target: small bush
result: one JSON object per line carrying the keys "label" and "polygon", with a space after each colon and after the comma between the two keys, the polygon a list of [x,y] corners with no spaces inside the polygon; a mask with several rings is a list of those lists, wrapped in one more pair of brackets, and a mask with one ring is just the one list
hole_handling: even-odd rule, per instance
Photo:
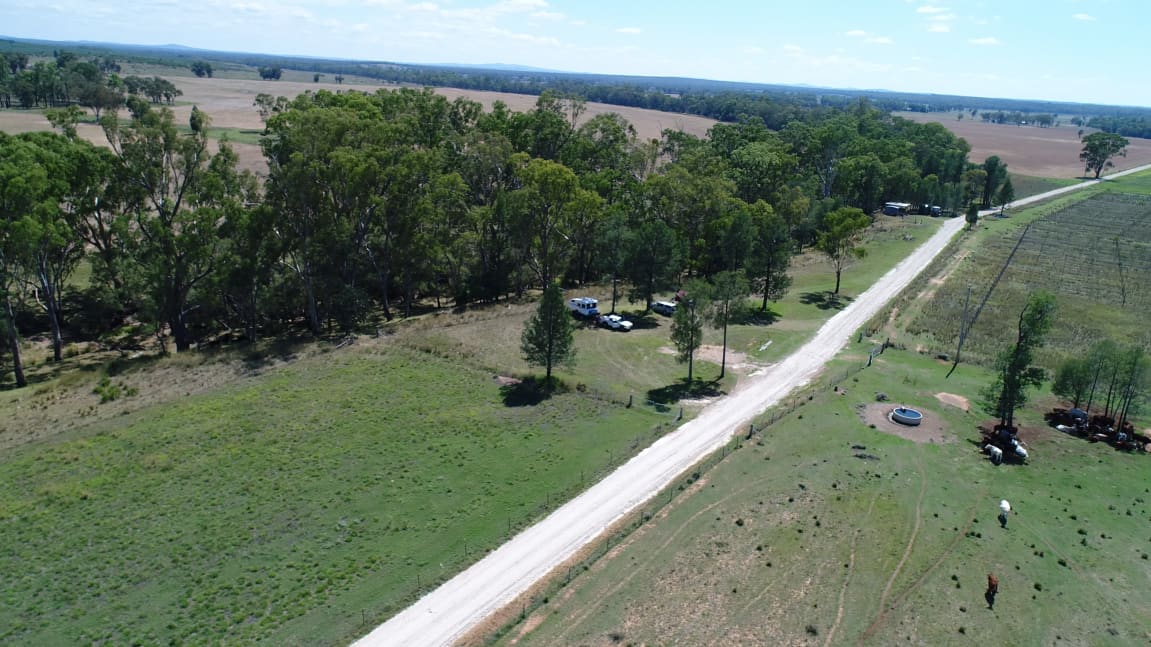
{"label": "small bush", "polygon": [[812,624],[807,624],[805,630],[807,634],[813,636],[817,636],[819,633],[818,629]]}

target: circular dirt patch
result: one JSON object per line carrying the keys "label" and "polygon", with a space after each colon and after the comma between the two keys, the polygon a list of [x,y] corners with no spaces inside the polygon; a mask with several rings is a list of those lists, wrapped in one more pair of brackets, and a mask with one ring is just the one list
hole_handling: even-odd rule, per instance
{"label": "circular dirt patch", "polygon": [[917,426],[907,426],[892,421],[889,417],[890,411],[898,406],[890,403],[874,403],[861,407],[860,415],[864,422],[878,430],[920,443],[944,443],[953,441],[954,437],[935,413],[917,406],[915,408],[923,413],[923,421]]}

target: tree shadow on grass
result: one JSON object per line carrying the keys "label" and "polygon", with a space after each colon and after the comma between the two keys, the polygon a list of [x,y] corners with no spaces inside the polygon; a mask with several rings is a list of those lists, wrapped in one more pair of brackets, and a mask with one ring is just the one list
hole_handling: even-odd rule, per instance
{"label": "tree shadow on grass", "polygon": [[732,313],[731,323],[739,325],[750,325],[765,326],[772,325],[781,318],[780,314],[771,308],[764,310],[757,308],[746,308]]}
{"label": "tree shadow on grass", "polygon": [[648,329],[653,329],[660,326],[660,320],[655,314],[650,311],[630,311],[623,315],[625,318],[633,323],[633,330]]}
{"label": "tree shadow on grass", "polygon": [[690,382],[685,378],[663,387],[647,391],[646,398],[656,404],[657,408],[664,407],[674,404],[680,400],[686,398],[696,399],[717,397],[724,394],[717,381],[705,382],[699,379],[695,379]]}
{"label": "tree shadow on grass", "polygon": [[840,294],[836,294],[830,291],[825,291],[821,292],[809,292],[803,293],[800,297],[800,302],[806,305],[813,305],[822,310],[841,310],[854,300],[852,297]]}
{"label": "tree shadow on grass", "polygon": [[534,406],[556,395],[567,391],[566,386],[557,377],[547,378],[542,378],[534,376],[530,376],[515,383],[506,384],[500,387],[501,397],[506,407]]}

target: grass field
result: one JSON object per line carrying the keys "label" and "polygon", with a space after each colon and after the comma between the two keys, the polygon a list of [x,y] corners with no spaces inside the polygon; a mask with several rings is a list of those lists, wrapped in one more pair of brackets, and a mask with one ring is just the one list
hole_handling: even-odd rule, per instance
{"label": "grass field", "polygon": [[1011,173],[1010,176],[1015,193],[1016,199],[1027,197],[1078,183],[1080,180],[1076,178],[1056,178],[1040,177]]}
{"label": "grass field", "polygon": [[354,636],[441,579],[500,543],[507,535],[590,480],[594,473],[650,440],[657,417],[575,393],[559,395],[531,407],[507,407],[490,374],[387,344],[369,353],[326,354],[220,391],[145,410],[71,434],[6,452],[0,462],[0,570],[7,574],[0,588],[0,641],[9,644],[120,644],[269,642],[273,644],[329,644]]}
{"label": "grass field", "polygon": [[[21,574],[0,584],[0,641],[27,644],[199,642],[336,643],[362,632],[502,541],[505,536],[566,498],[674,425],[675,399],[686,393],[698,397],[686,406],[689,416],[710,397],[737,387],[738,376],[794,347],[836,311],[803,295],[825,293],[834,281],[825,261],[813,256],[797,261],[795,291],[775,308],[784,316],[771,325],[735,325],[729,338],[749,349],[776,341],[718,384],[714,350],[696,363],[696,374],[708,387],[692,393],[680,390],[686,370],[670,353],[669,319],[652,314],[627,335],[594,328],[577,330],[578,365],[560,373],[572,390],[528,406],[507,406],[518,398],[515,386],[502,387],[496,376],[529,374],[517,353],[521,324],[535,307],[529,303],[475,309],[460,315],[427,316],[379,339],[364,339],[343,350],[282,351],[274,357],[195,354],[158,361],[130,361],[42,375],[33,389],[0,392],[0,407],[17,414],[2,423],[6,448],[0,462],[0,569]],[[939,220],[882,218],[868,244],[872,254],[845,274],[844,296],[856,294],[936,229]],[[92,387],[104,374],[129,394],[103,405]],[[629,395],[638,401],[631,410],[622,406]],[[709,330],[707,342],[719,342],[718,332]]]}
{"label": "grass field", "polygon": [[[693,483],[677,484],[684,492],[565,587],[553,591],[496,642],[503,645],[782,644],[941,644],[1100,645],[1141,644],[1151,640],[1151,607],[1143,594],[1151,580],[1151,495],[1146,485],[1147,456],[1123,454],[1042,428],[1034,413],[1023,416],[1033,461],[1027,466],[992,466],[976,449],[978,414],[940,403],[934,395],[941,391],[973,397],[987,376],[969,367],[944,380],[947,366],[911,351],[888,350],[877,363],[839,384],[846,392],[822,388],[800,410],[763,431],[763,438],[745,444]],[[920,407],[931,424],[942,426],[949,442],[919,444],[869,427],[859,416],[880,390],[894,401]],[[1001,593],[992,611],[983,600],[986,573],[997,574]],[[999,499],[1010,500],[1015,510],[1005,530],[995,520]]]}

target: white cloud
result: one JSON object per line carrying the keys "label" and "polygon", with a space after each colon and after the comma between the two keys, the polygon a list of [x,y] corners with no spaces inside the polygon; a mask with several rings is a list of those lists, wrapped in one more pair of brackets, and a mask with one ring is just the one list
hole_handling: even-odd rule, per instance
{"label": "white cloud", "polygon": [[624,27],[614,30],[618,33],[627,34],[637,34],[641,33],[641,29],[636,27]]}
{"label": "white cloud", "polygon": [[951,31],[951,26],[946,23],[933,23],[929,25],[928,30],[929,32],[938,33],[946,33]]}
{"label": "white cloud", "polygon": [[891,38],[884,36],[877,36],[863,30],[856,29],[844,33],[847,37],[862,38],[867,43],[874,44],[889,45],[895,43]]}
{"label": "white cloud", "polygon": [[924,5],[917,8],[916,11],[917,13],[926,14],[936,14],[948,12],[949,10],[946,8],[930,5]]}
{"label": "white cloud", "polygon": [[742,48],[742,53],[749,55],[756,55],[763,54],[764,50],[760,47],[756,46],[750,46]]}
{"label": "white cloud", "polygon": [[1080,21],[1087,21],[1091,22],[1097,19],[1092,16],[1085,13],[1077,13],[1072,16],[1073,19]]}
{"label": "white cloud", "polygon": [[435,3],[429,2],[421,2],[406,6],[407,10],[416,11],[439,12],[439,7]]}
{"label": "white cloud", "polygon": [[531,14],[532,17],[537,19],[557,21],[562,20],[566,18],[565,14],[559,12],[543,11],[538,11]]}
{"label": "white cloud", "polygon": [[997,45],[1001,43],[997,38],[993,37],[981,37],[970,39],[968,42],[974,45],[986,46],[987,45]]}
{"label": "white cloud", "polygon": [[555,38],[522,33],[513,32],[509,30],[498,28],[491,28],[484,30],[488,33],[514,40],[522,41],[538,45],[559,46],[560,42]]}
{"label": "white cloud", "polygon": [[948,22],[953,21],[958,17],[953,13],[948,13],[944,14],[939,14],[930,16],[927,18],[929,21],[940,22]]}

